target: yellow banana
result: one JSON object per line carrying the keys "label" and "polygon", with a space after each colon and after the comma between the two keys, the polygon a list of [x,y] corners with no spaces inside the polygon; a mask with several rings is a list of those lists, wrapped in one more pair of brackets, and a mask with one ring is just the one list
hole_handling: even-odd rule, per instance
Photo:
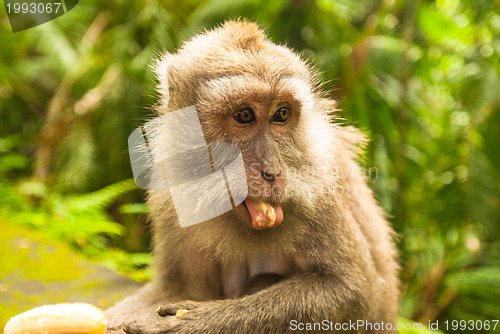
{"label": "yellow banana", "polygon": [[39,307],[13,317],[6,325],[4,329],[4,334],[104,334],[106,331],[106,321],[102,312],[93,306],[86,304],[74,303],[76,304],[62,304],[50,305]]}

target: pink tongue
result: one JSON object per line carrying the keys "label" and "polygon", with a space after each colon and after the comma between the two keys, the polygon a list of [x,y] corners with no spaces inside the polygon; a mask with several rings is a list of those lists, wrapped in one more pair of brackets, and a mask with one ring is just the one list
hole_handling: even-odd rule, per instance
{"label": "pink tongue", "polygon": [[281,206],[278,204],[272,205],[268,203],[262,202],[255,202],[249,199],[245,199],[245,203],[252,218],[252,224],[255,229],[264,229],[272,227],[277,227],[282,223],[283,219],[283,212]]}

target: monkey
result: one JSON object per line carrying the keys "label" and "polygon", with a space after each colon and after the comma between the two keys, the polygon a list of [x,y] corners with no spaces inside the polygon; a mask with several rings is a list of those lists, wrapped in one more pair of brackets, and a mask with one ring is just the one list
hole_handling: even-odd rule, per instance
{"label": "monkey", "polygon": [[[395,333],[399,304],[399,269],[394,232],[368,185],[357,160],[367,140],[360,130],[339,120],[336,102],[327,96],[313,66],[288,47],[273,43],[258,24],[242,19],[227,22],[191,38],[174,53],[165,53],[155,64],[159,96],[155,109],[159,116],[189,106],[195,106],[207,142],[232,143],[240,148],[247,178],[248,196],[245,201],[226,213],[198,224],[180,228],[169,190],[150,190],[147,196],[151,222],[154,271],[153,281],[104,312],[109,322],[108,333],[285,333],[300,329],[309,332],[321,331],[317,324],[329,324],[327,331],[337,333]],[[376,325],[385,324],[385,330],[376,331],[376,326],[352,327],[359,320]],[[162,130],[159,124],[157,149],[170,144],[161,140]]]}

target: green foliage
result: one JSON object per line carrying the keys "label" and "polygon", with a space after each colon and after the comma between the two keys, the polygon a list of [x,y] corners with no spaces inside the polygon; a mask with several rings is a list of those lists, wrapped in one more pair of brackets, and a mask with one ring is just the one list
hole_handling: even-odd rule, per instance
{"label": "green foliage", "polygon": [[10,33],[6,21],[0,21],[0,215],[44,230],[56,237],[67,240],[87,254],[101,258],[112,268],[145,268],[151,259],[143,253],[128,255],[116,247],[143,252],[147,247],[142,216],[147,210],[142,202],[143,193],[134,192],[127,153],[127,135],[151,113],[146,109],[155,102],[154,79],[149,67],[158,51],[173,51],[185,39],[228,18],[247,17],[264,25],[272,39],[279,43],[286,43],[302,53],[319,70],[328,94],[339,100],[341,117],[364,130],[371,140],[366,153],[366,167],[378,169],[370,183],[400,236],[398,243],[401,253],[403,288],[402,315],[425,324],[429,321],[492,319],[499,316],[500,255],[500,5],[498,1],[418,0],[341,0],[271,1],[255,0],[153,1],[91,0],[80,4],[68,14],[42,26],[15,34]]}
{"label": "green foliage", "polygon": [[[116,247],[117,240],[123,237],[126,231],[123,225],[115,221],[107,211],[114,204],[125,194],[137,189],[132,178],[112,184],[94,192],[83,194],[61,194],[49,189],[44,183],[27,179],[19,179],[15,184],[3,178],[0,182],[0,215],[10,221],[15,222],[41,230],[53,238],[66,241],[87,256],[101,262],[110,268],[130,275],[139,280],[145,280],[149,278],[149,272],[147,268],[151,263],[151,256],[146,253],[128,253]],[[25,169],[28,162],[23,160],[23,164],[9,163],[3,163],[0,172],[0,176],[6,175],[10,172]],[[5,138],[4,143],[7,148],[0,157],[0,161],[8,161],[13,155],[17,160],[18,153],[11,153],[15,147],[14,143],[9,147],[6,142],[13,143]],[[122,206],[134,208],[134,210],[125,210],[123,214],[142,214],[143,203],[130,203]]]}
{"label": "green foliage", "polygon": [[[0,202],[4,204],[0,209],[0,216],[14,222],[41,230],[52,238],[65,241],[88,257],[101,262],[109,268],[129,275],[138,280],[148,280],[151,274],[147,268],[151,263],[151,256],[147,253],[130,253],[116,247],[117,239],[123,238],[126,231],[124,226],[115,221],[106,210],[124,194],[136,188],[133,179],[127,179],[94,192],[82,195],[64,195],[48,191],[47,187],[42,183],[31,181],[22,181],[15,185],[0,181]],[[129,213],[144,213],[137,210]],[[128,205],[134,207],[134,203]]]}

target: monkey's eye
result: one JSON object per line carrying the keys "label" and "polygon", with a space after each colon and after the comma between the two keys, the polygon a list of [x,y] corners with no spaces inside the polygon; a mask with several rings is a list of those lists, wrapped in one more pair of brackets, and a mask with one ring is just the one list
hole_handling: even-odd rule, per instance
{"label": "monkey's eye", "polygon": [[275,112],[272,118],[273,121],[278,122],[283,122],[287,121],[290,116],[290,109],[286,107],[281,107]]}
{"label": "monkey's eye", "polygon": [[255,117],[253,112],[251,108],[244,108],[233,113],[233,118],[239,123],[246,124],[255,121]]}

